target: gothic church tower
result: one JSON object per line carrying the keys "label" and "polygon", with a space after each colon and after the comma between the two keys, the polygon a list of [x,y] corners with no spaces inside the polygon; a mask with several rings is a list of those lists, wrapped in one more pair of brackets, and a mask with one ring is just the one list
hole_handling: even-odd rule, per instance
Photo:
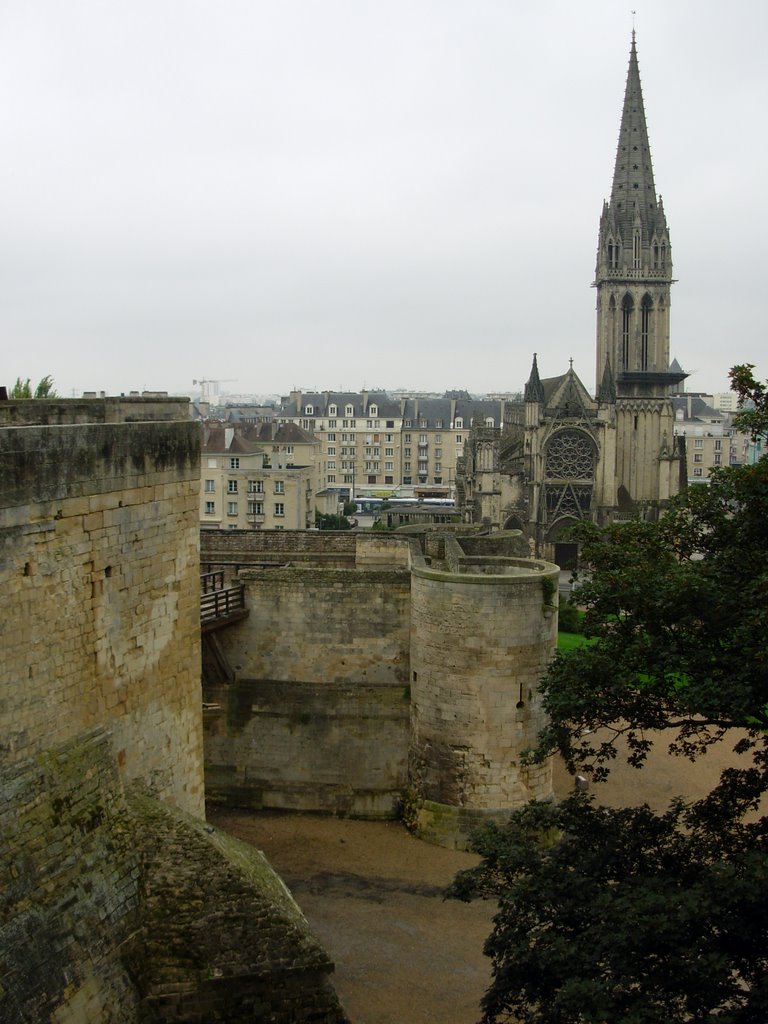
{"label": "gothic church tower", "polygon": [[633,31],[622,117],[610,200],[604,203],[599,232],[595,286],[597,290],[597,393],[612,379],[616,388],[616,469],[620,504],[639,504],[652,508],[679,490],[679,464],[674,445],[671,390],[685,375],[670,370],[670,292],[673,281],[670,237],[661,197],[657,198]]}

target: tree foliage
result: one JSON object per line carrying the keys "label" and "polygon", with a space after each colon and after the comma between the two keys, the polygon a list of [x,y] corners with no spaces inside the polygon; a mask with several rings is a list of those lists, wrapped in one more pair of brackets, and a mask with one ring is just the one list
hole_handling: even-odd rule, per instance
{"label": "tree foliage", "polygon": [[351,529],[351,525],[346,516],[335,514],[324,514],[316,511],[315,520],[315,525],[320,530],[347,530]]}
{"label": "tree foliage", "polygon": [[[542,685],[549,722],[532,757],[541,758],[559,749],[570,769],[600,780],[610,771],[621,738],[630,763],[641,768],[654,742],[666,742],[675,753],[696,760],[714,743],[727,741],[746,757],[743,766],[726,769],[710,793],[695,802],[675,801],[664,814],[643,806],[609,810],[580,792],[557,804],[532,804],[513,814],[508,825],[487,827],[474,836],[481,865],[458,876],[451,892],[461,898],[492,897],[500,904],[485,951],[493,961],[493,981],[483,1003],[483,1022],[519,1021],[523,1024],[684,1024],[715,1020],[720,1024],[768,1022],[768,818],[763,814],[768,780],[768,463],[715,471],[708,487],[693,487],[677,498],[659,523],[635,522],[602,530],[586,524],[577,531],[581,545],[579,601],[586,606],[585,631],[595,643],[556,657]],[[754,401],[748,428],[762,431],[768,419],[768,397],[747,366],[734,368],[731,376],[739,396]]]}
{"label": "tree foliage", "polygon": [[10,392],[10,398],[15,399],[29,399],[33,398],[37,399],[57,397],[53,385],[53,378],[49,375],[45,375],[39,382],[33,392],[30,378],[23,380],[18,376],[16,381]]}

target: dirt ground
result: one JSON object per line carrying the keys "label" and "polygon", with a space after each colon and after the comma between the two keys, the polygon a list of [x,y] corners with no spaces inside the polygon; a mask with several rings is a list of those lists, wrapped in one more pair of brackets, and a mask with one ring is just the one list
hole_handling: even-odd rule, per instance
{"label": "dirt ground", "polygon": [[400,823],[359,821],[307,815],[237,812],[209,809],[209,822],[262,850],[291,890],[319,940],[336,964],[333,984],[353,1024],[477,1024],[479,999],[490,981],[489,961],[482,955],[482,943],[490,930],[493,906],[487,903],[468,904],[444,900],[441,892],[457,871],[476,862],[474,855],[436,848],[413,838]]}
{"label": "dirt ground", "polygon": [[[210,822],[261,849],[290,888],[322,945],[337,965],[333,983],[353,1024],[477,1024],[479,1001],[490,980],[490,964],[481,951],[491,927],[494,905],[482,902],[467,904],[443,899],[442,890],[458,870],[476,863],[475,855],[436,848],[412,837],[399,823],[358,821],[308,815],[240,812],[209,809]],[[674,795],[699,796],[710,788],[726,762],[733,760],[728,745],[720,745],[695,765],[658,750],[641,773],[617,763],[609,782],[595,789],[601,802],[614,805],[647,802],[660,811]],[[573,785],[561,765],[555,768],[555,791],[562,797]]]}

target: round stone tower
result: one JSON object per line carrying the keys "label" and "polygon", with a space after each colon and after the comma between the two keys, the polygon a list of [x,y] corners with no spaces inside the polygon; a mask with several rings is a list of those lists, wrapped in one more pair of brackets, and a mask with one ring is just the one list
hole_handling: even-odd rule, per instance
{"label": "round stone tower", "polygon": [[412,823],[418,835],[441,846],[466,848],[468,832],[486,820],[503,818],[530,799],[547,799],[552,793],[551,764],[526,767],[521,762],[521,753],[534,746],[544,720],[538,685],[556,648],[557,626],[558,566],[535,559],[468,556],[454,539],[447,541],[446,559],[412,567],[411,618],[411,742],[409,766]]}

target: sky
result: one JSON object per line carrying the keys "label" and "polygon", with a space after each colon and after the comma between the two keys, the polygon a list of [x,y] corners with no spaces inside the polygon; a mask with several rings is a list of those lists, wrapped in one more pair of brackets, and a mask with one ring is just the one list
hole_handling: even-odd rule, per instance
{"label": "sky", "polygon": [[268,0],[0,0],[0,384],[52,374],[59,394],[77,396],[84,390],[197,392],[192,380],[209,379],[221,393],[287,394],[292,388],[517,391],[527,379],[534,351],[543,377],[564,373],[569,359],[590,390],[595,378],[595,256],[599,215],[611,186],[633,20],[657,187],[664,199],[677,281],[672,294],[671,353],[690,374],[689,391],[726,391],[729,366],[749,361],[768,377],[765,297],[768,262],[768,145],[766,141],[768,5],[760,0],[634,0],[636,8],[609,0]]}

